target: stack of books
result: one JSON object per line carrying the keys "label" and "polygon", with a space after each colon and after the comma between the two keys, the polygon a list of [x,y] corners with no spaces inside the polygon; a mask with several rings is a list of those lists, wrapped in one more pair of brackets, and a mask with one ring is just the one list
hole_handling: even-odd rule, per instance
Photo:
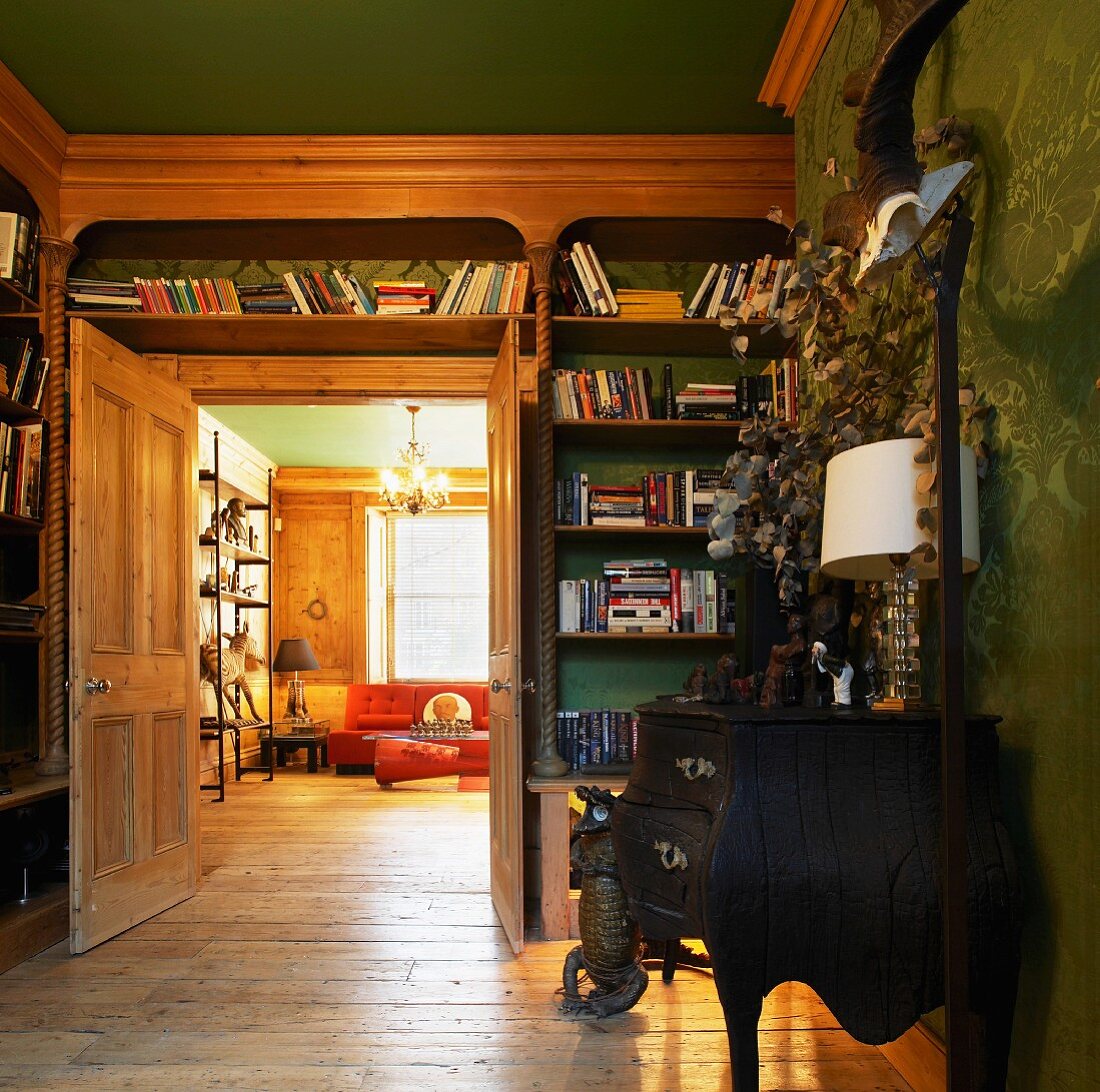
{"label": "stack of books", "polygon": [[0,424],[0,458],[2,465],[0,472],[0,512],[37,520],[42,518],[44,491],[44,466],[45,458],[44,425],[40,423],[18,425]]}
{"label": "stack of books", "polygon": [[422,281],[372,281],[376,298],[376,309],[378,315],[406,315],[429,314],[433,311],[436,297],[436,290]]}
{"label": "stack of books", "polygon": [[115,311],[122,312],[140,312],[144,309],[141,297],[133,281],[103,281],[84,278],[70,277],[67,282],[66,287],[68,309],[75,310]]}
{"label": "stack of books", "polygon": [[620,306],[598,258],[590,245],[582,242],[576,242],[571,249],[558,252],[560,260],[557,272],[558,283],[565,306],[573,315],[597,317],[619,315]]}
{"label": "stack of books", "polygon": [[303,273],[286,273],[282,277],[301,314],[374,315],[374,307],[355,277],[334,269],[327,271],[318,271],[307,268]]}
{"label": "stack of books", "polygon": [[39,223],[37,217],[31,217],[15,212],[0,212],[0,278],[12,281],[21,291],[30,296],[36,295],[39,236]]}
{"label": "stack of books", "polygon": [[241,314],[241,309],[234,282],[227,278],[140,278],[134,277],[134,286],[141,300],[143,311],[147,313],[170,314],[203,314],[224,315]]}
{"label": "stack of books", "polygon": [[795,259],[778,259],[769,254],[752,261],[734,262],[730,264],[712,263],[684,313],[685,318],[717,318],[721,307],[732,307],[742,300],[750,302],[758,298],[762,303],[752,312],[755,318],[774,318],[785,301],[787,294],[786,284],[796,267]]}
{"label": "stack of books", "polygon": [[242,314],[300,314],[300,308],[288,286],[284,281],[268,283],[236,286],[237,297]]}
{"label": "stack of books", "polygon": [[683,317],[683,301],[680,293],[673,291],[619,288],[616,293],[621,315],[625,318],[644,320],[677,320]]}
{"label": "stack of books", "polygon": [[737,421],[742,419],[739,408],[738,391],[738,384],[690,383],[675,396],[676,418],[687,420]]}
{"label": "stack of books", "polygon": [[664,559],[650,558],[609,561],[604,563],[604,578],[608,586],[607,633],[671,633],[671,585],[668,565]]}
{"label": "stack of books", "polygon": [[6,372],[8,395],[12,400],[36,411],[41,409],[51,360],[43,355],[43,337],[39,332],[26,336],[10,336],[0,337],[0,364]]}
{"label": "stack of books", "polygon": [[45,607],[36,605],[16,603],[0,602],[0,629],[33,631],[37,621],[45,612]]}
{"label": "stack of books", "polygon": [[650,420],[656,417],[653,404],[651,375],[648,369],[628,368],[618,370],[581,370],[555,369],[552,391],[555,418],[560,419],[615,419]]}
{"label": "stack of books", "polygon": [[558,711],[556,715],[558,752],[572,771],[580,771],[583,767],[631,763],[637,754],[638,720],[632,710],[605,709],[598,710]]}
{"label": "stack of books", "polygon": [[436,313],[442,315],[479,314],[515,314],[527,311],[530,290],[530,265],[526,262],[495,262],[479,265],[467,259],[449,278],[440,297]]}

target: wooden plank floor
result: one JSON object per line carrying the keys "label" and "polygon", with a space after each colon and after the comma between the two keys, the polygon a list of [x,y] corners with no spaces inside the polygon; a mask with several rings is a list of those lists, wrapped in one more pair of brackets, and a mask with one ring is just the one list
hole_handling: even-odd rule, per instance
{"label": "wooden plank floor", "polygon": [[[656,979],[634,1011],[600,1022],[560,1015],[555,994],[569,943],[532,944],[521,959],[514,959],[495,920],[488,893],[487,795],[412,786],[381,792],[369,778],[342,778],[290,768],[271,785],[256,780],[229,785],[226,803],[202,806],[204,880],[196,897],[78,958],[58,946],[0,976],[0,1088],[292,1089],[297,1090],[557,1089],[710,1090],[730,1088],[726,1038],[712,979],[682,970],[669,988]],[[883,1092],[909,1089],[877,1051],[852,1041],[810,990],[790,985],[776,990],[765,1006],[761,1040],[763,1089]]]}

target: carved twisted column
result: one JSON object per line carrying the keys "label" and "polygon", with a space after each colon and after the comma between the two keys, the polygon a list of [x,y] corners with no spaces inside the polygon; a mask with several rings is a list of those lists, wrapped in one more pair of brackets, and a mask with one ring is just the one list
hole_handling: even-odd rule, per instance
{"label": "carved twisted column", "polygon": [[64,453],[64,420],[66,364],[65,285],[68,269],[78,249],[62,238],[42,237],[40,246],[47,291],[45,343],[50,362],[47,397],[47,414],[51,430],[47,480],[45,520],[45,592],[47,609],[45,742],[35,773],[46,776],[68,773],[70,764],[66,743],[66,731],[68,719],[67,666],[68,644],[66,506],[66,469]]}
{"label": "carved twisted column", "polygon": [[538,509],[538,560],[540,644],[540,674],[539,685],[541,718],[537,755],[531,766],[531,773],[536,776],[558,777],[567,773],[568,767],[557,750],[556,697],[556,633],[557,625],[555,569],[552,366],[551,273],[556,248],[551,242],[534,242],[525,246],[525,254],[531,263],[536,323],[536,352],[538,383],[538,475],[539,488]]}

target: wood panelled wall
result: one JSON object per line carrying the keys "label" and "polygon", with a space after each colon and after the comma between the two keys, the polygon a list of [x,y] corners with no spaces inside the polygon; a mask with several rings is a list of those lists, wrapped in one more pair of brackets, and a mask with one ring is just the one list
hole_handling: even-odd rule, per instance
{"label": "wood panelled wall", "polygon": [[[199,408],[198,466],[207,469],[213,468],[213,431],[219,431],[220,472],[222,477],[221,500],[222,508],[230,496],[240,496],[249,501],[265,502],[267,497],[267,469],[277,470],[266,456]],[[241,613],[261,648],[266,650],[271,612],[253,609]],[[199,506],[195,514],[195,537],[209,526],[213,506],[211,489],[204,487],[200,492]],[[250,674],[249,680],[258,711],[263,715],[267,704],[267,667]],[[206,782],[217,761],[217,742],[203,741],[200,745],[200,780]],[[213,605],[211,600],[199,600],[200,643],[210,634],[213,621]],[[269,598],[271,573],[265,568],[257,566],[248,570],[248,580],[260,582],[259,596]],[[215,694],[209,685],[200,686],[200,715],[216,715]],[[247,753],[259,752],[258,731],[243,731],[241,748]],[[214,554],[209,548],[199,550],[200,580],[211,570]],[[222,607],[222,624],[225,632],[233,633],[234,609],[227,604]],[[261,526],[262,513],[250,513],[255,525]],[[226,750],[231,764],[233,754],[227,740]],[[272,545],[261,543],[263,553],[268,553]],[[275,712],[277,716],[281,709],[277,692]],[[247,705],[242,705],[242,712],[247,716]]]}
{"label": "wood panelled wall", "polygon": [[[367,635],[366,605],[367,548],[366,517],[368,498],[366,491],[302,493],[279,490],[278,511],[282,529],[276,534],[275,597],[274,617],[276,640],[298,636],[307,638],[322,669],[303,675],[310,712],[315,719],[330,718],[334,727],[342,725],[347,684],[366,681]],[[309,612],[311,602],[317,615],[324,605],[324,616],[316,619]]]}

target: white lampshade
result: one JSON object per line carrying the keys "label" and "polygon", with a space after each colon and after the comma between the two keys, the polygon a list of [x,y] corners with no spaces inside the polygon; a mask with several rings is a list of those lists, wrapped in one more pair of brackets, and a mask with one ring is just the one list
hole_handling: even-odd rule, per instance
{"label": "white lampshade", "polygon": [[[922,440],[905,438],[868,444],[839,453],[827,465],[820,569],[826,575],[843,579],[874,581],[891,579],[895,573],[890,554],[906,555],[928,540],[916,524],[917,509],[928,506],[929,495],[917,493],[917,478],[929,467],[913,463]],[[963,573],[975,572],[980,564],[978,525],[976,456],[972,448],[960,447]],[[935,578],[938,574],[937,564],[920,561],[913,564],[919,579]]]}

